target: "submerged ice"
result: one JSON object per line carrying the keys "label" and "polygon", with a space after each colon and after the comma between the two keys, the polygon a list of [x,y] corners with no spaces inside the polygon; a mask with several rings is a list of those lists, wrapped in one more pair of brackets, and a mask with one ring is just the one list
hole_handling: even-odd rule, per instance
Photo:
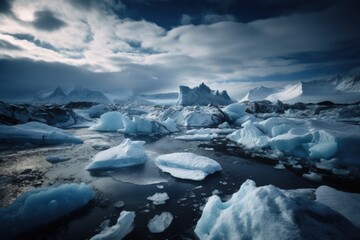
{"label": "submerged ice", "polygon": [[36,189],[25,193],[15,200],[11,205],[6,208],[0,208],[0,235],[2,239],[7,239],[31,230],[42,225],[49,223],[83,206],[95,197],[95,195],[90,186],[83,183],[79,184],[72,184],[65,184],[55,187]]}
{"label": "submerged ice", "polygon": [[160,233],[167,229],[170,225],[173,219],[173,217],[171,213],[169,212],[163,212],[159,215],[155,215],[153,218],[149,220],[148,224],[148,228],[150,232],[155,233]]}

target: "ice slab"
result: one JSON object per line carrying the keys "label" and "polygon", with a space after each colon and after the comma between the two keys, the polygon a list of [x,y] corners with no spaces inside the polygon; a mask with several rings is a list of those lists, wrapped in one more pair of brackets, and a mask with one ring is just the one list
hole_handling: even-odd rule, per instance
{"label": "ice slab", "polygon": [[54,163],[66,161],[71,159],[71,157],[67,155],[52,155],[47,157],[46,156],[46,160],[52,163]]}
{"label": "ice slab", "polygon": [[35,144],[42,144],[47,145],[52,144],[73,143],[77,144],[82,143],[82,140],[74,135],[68,131],[53,127],[43,123],[37,122],[27,122],[29,123],[14,125],[15,126],[0,125],[0,142],[5,143],[12,143],[27,142]]}
{"label": "ice slab", "polygon": [[121,113],[113,111],[114,112],[107,112],[101,115],[100,117],[100,121],[94,125],[89,128],[90,130],[103,131],[117,131],[118,129],[122,129],[124,126],[123,121],[123,117]]}
{"label": "ice slab", "polygon": [[85,205],[96,196],[90,187],[84,183],[78,184],[73,183],[71,184],[65,184],[55,187],[36,189],[25,193],[15,200],[11,205],[6,208],[0,208],[0,235],[2,239],[7,239],[36,228],[40,226],[51,222]]}
{"label": "ice slab", "polygon": [[196,180],[202,180],[209,174],[222,170],[221,166],[215,161],[209,158],[191,153],[183,152],[174,153],[162,155],[158,156],[155,160],[155,164],[164,172],[169,172],[172,176],[183,179]]}
{"label": "ice slab", "polygon": [[98,234],[92,237],[90,240],[118,240],[123,239],[126,235],[132,231],[134,227],[133,225],[135,216],[135,212],[122,211],[120,214],[119,218],[117,220],[116,224],[110,227],[106,227]]}
{"label": "ice slab", "polygon": [[213,139],[218,137],[219,136],[215,133],[211,133],[207,134],[200,134],[184,135],[175,137],[175,139],[179,140],[188,141],[209,141]]}
{"label": "ice slab", "polygon": [[281,190],[271,185],[256,187],[252,180],[248,180],[241,186],[239,191],[233,194],[229,201],[222,202],[218,196],[214,195],[209,198],[203,210],[202,216],[197,223],[195,230],[196,235],[201,239],[278,239],[282,240],[297,239],[356,239],[360,231],[346,219],[335,211],[324,205],[314,201],[301,194],[293,194],[292,192]]}
{"label": "ice slab", "polygon": [[126,167],[145,163],[146,159],[145,151],[144,147],[145,141],[132,141],[129,139],[125,139],[123,142],[116,146],[100,152],[95,155],[92,159],[90,164],[86,168],[86,170],[92,170],[109,169]]}
{"label": "ice slab", "polygon": [[150,232],[155,233],[160,233],[167,229],[170,225],[173,219],[173,217],[171,213],[169,212],[163,212],[159,215],[155,215],[153,218],[149,220],[148,224],[148,228]]}

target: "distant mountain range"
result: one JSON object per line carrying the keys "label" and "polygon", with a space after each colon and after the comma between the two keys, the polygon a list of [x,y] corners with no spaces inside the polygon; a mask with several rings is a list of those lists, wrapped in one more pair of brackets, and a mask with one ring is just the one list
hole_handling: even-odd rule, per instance
{"label": "distant mountain range", "polygon": [[75,88],[67,94],[64,91],[61,87],[58,87],[52,91],[46,92],[42,92],[36,93],[34,97],[32,102],[35,104],[56,104],[60,105],[65,104],[71,102],[92,102],[109,104],[111,101],[105,94],[99,91],[93,90],[86,88],[81,88],[79,87]]}
{"label": "distant mountain range", "polygon": [[327,80],[315,80],[307,82],[299,82],[285,86],[284,88],[268,88],[263,86],[252,89],[240,100],[240,102],[247,101],[254,101],[267,100],[274,101],[278,100],[291,103],[296,102],[305,102],[305,103],[325,101],[327,100],[339,103],[351,103],[360,101],[360,75],[344,76],[336,76]]}

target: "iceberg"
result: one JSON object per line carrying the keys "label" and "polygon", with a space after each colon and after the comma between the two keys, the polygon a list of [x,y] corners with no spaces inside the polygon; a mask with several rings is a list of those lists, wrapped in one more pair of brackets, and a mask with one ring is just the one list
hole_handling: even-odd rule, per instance
{"label": "iceberg", "polygon": [[216,92],[212,90],[207,86],[203,83],[199,85],[199,86],[192,89],[186,86],[180,86],[180,91],[179,96],[177,101],[177,105],[185,106],[196,105],[201,106],[205,106],[209,104],[218,105],[226,105],[230,104],[234,102],[229,96],[226,91],[221,91],[223,92],[216,91]]}
{"label": "iceberg", "polygon": [[15,200],[11,205],[6,208],[0,208],[0,234],[2,239],[8,239],[31,230],[48,223],[52,222],[57,219],[68,214],[77,209],[85,205],[96,196],[90,187],[84,183],[78,184],[73,183],[71,184],[65,184],[55,187],[35,189],[25,193]]}
{"label": "iceberg", "polygon": [[238,118],[243,117],[246,115],[245,109],[246,111],[246,105],[241,103],[234,103],[232,104],[231,104],[222,109],[222,110],[228,118],[229,119],[231,123],[235,122]]}
{"label": "iceberg", "polygon": [[70,143],[79,144],[83,142],[81,139],[75,136],[71,133],[67,131],[38,122],[27,122],[29,123],[15,125],[13,126],[0,125],[0,143],[28,143],[44,145],[59,144],[66,143]]}
{"label": "iceberg", "polygon": [[221,166],[215,161],[209,158],[191,153],[180,152],[178,153],[174,153],[162,155],[158,156],[155,160],[155,164],[164,172],[170,173],[173,176],[177,178],[193,180],[199,181],[204,179],[207,175],[222,170]]}
{"label": "iceberg", "polygon": [[180,131],[177,127],[175,122],[170,118],[168,118],[164,121],[160,121],[151,119],[147,119],[139,116],[133,116],[132,120],[128,117],[127,116],[123,116],[123,120],[124,126],[122,129],[119,129],[119,132],[131,134],[141,134],[145,135],[156,134],[165,134]]}
{"label": "iceberg", "polygon": [[132,141],[129,139],[125,139],[123,142],[116,146],[100,152],[95,155],[92,159],[90,164],[86,168],[86,170],[95,170],[108,169],[119,168],[137,165],[145,163],[146,159],[145,151],[144,147],[145,141]]}
{"label": "iceberg", "polygon": [[156,215],[151,219],[149,220],[148,224],[148,228],[150,232],[155,233],[160,233],[167,229],[170,225],[173,219],[173,217],[171,213],[169,212],[162,212],[161,215]]}
{"label": "iceberg", "polygon": [[345,218],[330,208],[324,205],[312,200],[304,194],[295,194],[290,191],[282,190],[271,185],[256,187],[253,180],[248,180],[241,186],[239,191],[233,194],[229,201],[223,202],[218,196],[214,195],[209,198],[203,210],[202,216],[198,221],[195,230],[196,235],[201,239],[235,239],[239,240],[252,239],[278,239],[282,240],[301,239],[356,239],[360,231]]}
{"label": "iceberg", "polygon": [[123,121],[123,117],[121,113],[117,112],[106,112],[100,116],[100,121],[96,124],[92,126],[89,128],[90,130],[105,131],[117,131],[118,129],[122,129],[124,126]]}
{"label": "iceberg", "polygon": [[106,227],[98,234],[89,239],[91,240],[119,240],[123,239],[126,235],[132,231],[134,227],[133,225],[135,216],[135,212],[122,211],[120,214],[119,218],[117,220],[116,224],[110,227]]}

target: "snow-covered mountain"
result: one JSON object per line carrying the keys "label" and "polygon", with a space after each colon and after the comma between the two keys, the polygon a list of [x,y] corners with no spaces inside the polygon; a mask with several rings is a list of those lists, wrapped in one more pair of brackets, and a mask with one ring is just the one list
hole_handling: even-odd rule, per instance
{"label": "snow-covered mountain", "polygon": [[70,102],[92,102],[110,104],[111,100],[102,92],[89,89],[85,88],[75,88],[67,94],[64,91],[61,87],[58,87],[52,91],[43,92],[44,91],[36,93],[33,99],[32,104],[54,104],[61,105],[66,104]]}
{"label": "snow-covered mountain", "polygon": [[307,82],[299,82],[285,86],[284,88],[271,88],[259,87],[251,90],[239,101],[250,101],[269,100],[273,102],[277,100],[290,103],[297,102],[318,102],[327,100],[339,103],[351,103],[360,101],[360,75],[355,75],[343,77],[337,76],[327,80],[315,80]]}
{"label": "snow-covered mountain", "polygon": [[179,96],[177,101],[177,105],[187,106],[192,105],[197,105],[204,106],[209,104],[220,105],[226,105],[230,104],[234,102],[229,96],[225,90],[221,92],[212,90],[207,86],[203,83],[198,86],[199,87],[191,88],[190,88],[186,86],[180,86],[180,91]]}
{"label": "snow-covered mountain", "polygon": [[58,87],[52,91],[48,92],[42,92],[36,93],[33,99],[33,103],[36,104],[56,104],[60,105],[65,104],[70,102],[70,101],[67,95],[63,90],[61,87]]}
{"label": "snow-covered mountain", "polygon": [[69,99],[73,102],[94,102],[107,104],[111,103],[110,99],[103,93],[99,91],[89,89],[85,88],[78,87],[74,89],[68,94]]}

